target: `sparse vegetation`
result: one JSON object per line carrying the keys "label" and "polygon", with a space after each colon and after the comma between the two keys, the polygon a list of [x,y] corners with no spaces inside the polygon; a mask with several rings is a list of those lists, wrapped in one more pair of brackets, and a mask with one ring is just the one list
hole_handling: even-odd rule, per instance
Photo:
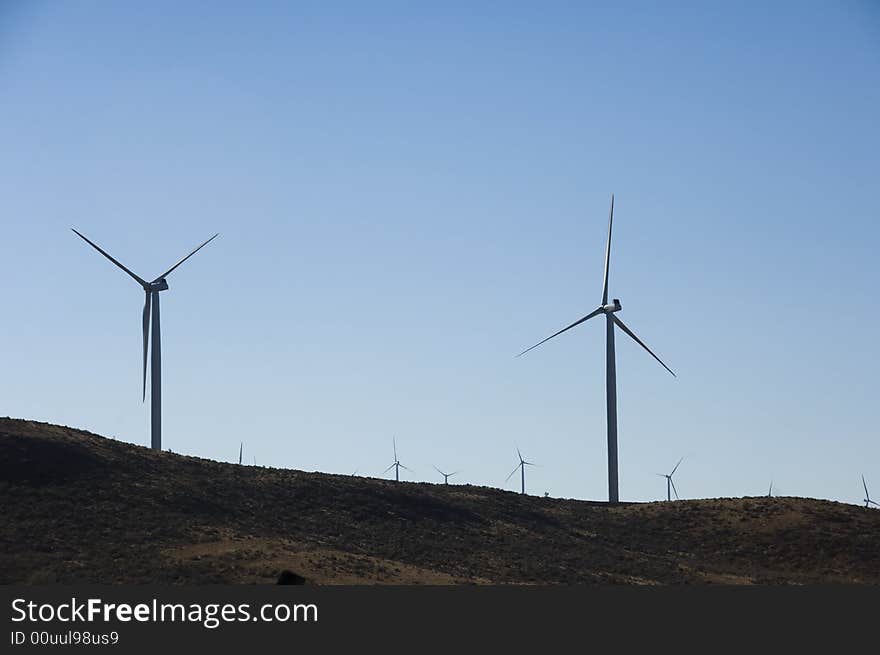
{"label": "sparse vegetation", "polygon": [[0,504],[0,583],[48,584],[82,582],[119,583],[276,583],[285,570],[311,584],[623,583],[627,584],[721,583],[725,584],[880,583],[880,511],[834,502],[795,498],[714,499],[619,505],[529,496],[485,487],[415,483],[232,465],[143,448],[74,429],[35,422],[0,418]]}

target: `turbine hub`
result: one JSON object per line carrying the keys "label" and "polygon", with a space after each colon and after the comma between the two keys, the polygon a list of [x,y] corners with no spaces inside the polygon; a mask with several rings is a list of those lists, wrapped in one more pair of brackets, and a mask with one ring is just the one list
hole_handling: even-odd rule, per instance
{"label": "turbine hub", "polygon": [[150,283],[149,287],[151,291],[159,292],[158,291],[168,290],[169,288],[168,284],[165,278],[161,278],[161,279]]}
{"label": "turbine hub", "polygon": [[619,299],[614,298],[612,302],[602,306],[601,309],[607,314],[613,313],[621,310],[622,308]]}

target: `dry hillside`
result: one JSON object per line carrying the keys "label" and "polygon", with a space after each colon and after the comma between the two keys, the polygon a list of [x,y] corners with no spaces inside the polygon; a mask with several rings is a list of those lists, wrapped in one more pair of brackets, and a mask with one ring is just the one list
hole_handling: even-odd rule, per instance
{"label": "dry hillside", "polygon": [[526,496],[487,487],[390,482],[383,480],[229,464],[149,450],[79,430],[37,422],[0,418],[0,583],[145,582],[176,583],[274,583],[281,569],[291,570],[315,584],[577,583],[672,584],[689,583],[778,584],[823,582],[880,583],[880,511],[834,502],[796,498],[715,499],[616,505]]}

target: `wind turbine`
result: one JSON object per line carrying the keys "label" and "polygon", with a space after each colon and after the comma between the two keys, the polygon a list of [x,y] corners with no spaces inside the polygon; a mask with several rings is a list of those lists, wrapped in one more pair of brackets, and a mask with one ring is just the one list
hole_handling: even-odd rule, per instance
{"label": "wind turbine", "polygon": [[145,292],[145,301],[142,318],[143,338],[143,398],[145,402],[148,347],[152,342],[151,366],[151,448],[161,451],[161,353],[159,293],[169,288],[166,277],[178,267],[216,237],[216,234],[204,242],[152,282],[148,282],[135,274],[97,245],[75,229],[71,228],[76,234],[139,283]]}
{"label": "wind turbine", "polygon": [[771,480],[768,492],[767,497],[772,497],[772,490],[773,484],[772,480]]}
{"label": "wind turbine", "polygon": [[869,494],[865,480],[864,475],[862,475],[862,479],[865,492],[865,498],[864,500],[866,509],[871,504],[876,505],[874,506],[880,507],[880,504],[870,498]]}
{"label": "wind turbine", "polygon": [[240,445],[239,461],[239,465],[243,464],[242,463],[243,443],[242,441]]}
{"label": "wind turbine", "polygon": [[606,321],[606,390],[609,502],[619,502],[618,474],[617,413],[615,343],[614,329],[615,325],[642,347],[653,357],[671,374],[675,377],[674,372],[614,314],[622,309],[619,299],[615,298],[610,304],[608,300],[609,271],[613,217],[614,197],[612,193],[609,218],[608,235],[606,246],[602,298],[601,305],[585,316],[540,342],[520,353],[517,357],[521,356],[538,346],[596,316],[604,314]]}
{"label": "wind turbine", "polygon": [[412,472],[412,470],[400,463],[397,455],[396,448],[396,439],[393,439],[394,451],[394,462],[387,468],[383,472],[383,474],[388,472],[391,468],[395,468],[395,481],[399,482],[399,469],[402,468],[408,471]]}
{"label": "wind turbine", "polygon": [[667,500],[671,502],[670,487],[674,491],[677,499],[679,499],[672,477],[683,459],[683,456],[676,465],[670,474],[657,474],[658,476],[665,477],[667,482]]}
{"label": "wind turbine", "polygon": [[525,494],[525,478],[524,473],[526,465],[537,466],[537,464],[524,460],[518,447],[517,448],[517,452],[520,462],[513,471],[509,474],[505,480],[505,484],[515,473],[519,468],[521,472],[521,494]]}
{"label": "wind turbine", "polygon": [[441,470],[437,467],[435,465],[434,469],[444,477],[444,484],[448,486],[448,478],[457,474],[458,474],[458,471],[451,473],[446,473]]}

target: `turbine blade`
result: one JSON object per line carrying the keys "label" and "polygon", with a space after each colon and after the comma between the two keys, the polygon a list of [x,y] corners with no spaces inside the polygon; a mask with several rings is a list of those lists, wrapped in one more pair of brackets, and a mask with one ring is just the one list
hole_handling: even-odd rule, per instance
{"label": "turbine blade", "polygon": [[393,437],[393,441],[394,455],[395,462],[397,462],[398,459],[396,451],[396,437]]}
{"label": "turbine blade", "polygon": [[73,232],[89,244],[108,259],[138,282],[143,287],[148,287],[149,285],[146,281],[142,279],[105,251],[96,244],[80,233],[75,229],[71,228]]}
{"label": "turbine blade", "polygon": [[683,461],[683,456],[676,465],[670,474],[670,478],[674,474],[681,462]]}
{"label": "turbine blade", "polygon": [[435,470],[442,475],[447,475],[441,471],[438,467],[434,466]]}
{"label": "turbine blade", "polygon": [[383,471],[383,474],[386,473],[393,468],[396,464],[396,462],[392,464]]}
{"label": "turbine blade", "polygon": [[458,471],[451,473],[447,475],[447,477],[451,477],[459,473]]}
{"label": "turbine blade", "polygon": [[506,483],[516,472],[520,467],[523,464],[518,464],[515,468],[507,477],[504,482]]}
{"label": "turbine blade", "polygon": [[874,505],[880,507],[880,503],[877,502],[873,500],[868,500],[869,503]]}
{"label": "turbine blade", "polygon": [[218,236],[220,235],[217,233],[205,241],[183,258],[180,260],[164,273],[156,278],[153,282],[157,282],[168,275],[207,244]]}
{"label": "turbine blade", "polygon": [[603,313],[601,308],[597,308],[596,310],[566,327],[543,340],[518,354],[517,357],[519,357],[534,349],[553,338],[571,329],[597,315]]}
{"label": "turbine blade", "polygon": [[408,471],[413,472],[410,468],[402,464],[399,464],[400,468],[402,468]]}
{"label": "turbine blade", "polygon": [[869,497],[869,495],[864,475],[862,475],[863,486],[864,486],[866,497]]}
{"label": "turbine blade", "polygon": [[149,344],[150,317],[151,311],[151,291],[145,291],[145,301],[142,318],[143,336],[143,393],[142,402],[145,402],[146,379],[147,373],[148,343]]}
{"label": "turbine blade", "polygon": [[606,246],[603,285],[602,305],[607,304],[608,298],[609,268],[613,217],[614,197],[612,193],[611,200],[611,206],[609,216],[608,236]]}
{"label": "turbine blade", "polygon": [[521,462],[524,461],[521,454],[520,450],[517,446],[516,450],[517,449],[518,456]]}
{"label": "turbine blade", "polygon": [[630,330],[616,315],[612,314],[612,319],[615,323],[620,328],[635,341],[640,345],[650,354],[671,374],[676,378],[675,374],[660,358]]}
{"label": "turbine blade", "polygon": [[679,494],[678,496],[677,490],[674,484],[674,482],[671,477],[669,479],[676,497],[676,499],[679,499]]}

